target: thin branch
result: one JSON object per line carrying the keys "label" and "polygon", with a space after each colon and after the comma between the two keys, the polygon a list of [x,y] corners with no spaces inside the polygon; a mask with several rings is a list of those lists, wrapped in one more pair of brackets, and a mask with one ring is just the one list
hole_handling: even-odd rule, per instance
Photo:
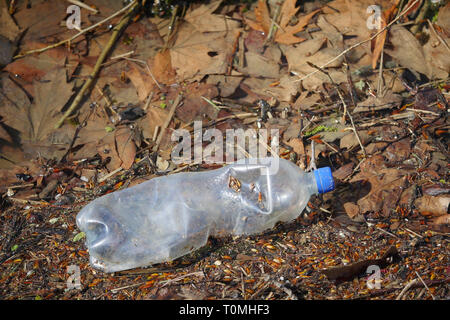
{"label": "thin branch", "polygon": [[116,41],[120,34],[122,30],[126,27],[132,16],[134,11],[140,3],[135,0],[127,13],[113,30],[113,32],[107,44],[104,48],[97,61],[93,71],[90,75],[88,79],[84,84],[80,90],[70,106],[55,126],[56,129],[60,127],[68,116],[74,111],[81,101],[100,71],[101,66],[106,58],[106,57]]}
{"label": "thin branch", "polygon": [[13,57],[13,59],[17,59],[33,53],[40,53],[53,48],[57,47],[66,43],[69,43],[80,36],[81,35],[89,31],[106,22],[133,7],[133,8],[139,3],[136,1],[134,1],[129,4],[123,8],[112,15],[97,23],[83,30],[82,30],[78,33],[70,38],[51,45],[43,48],[31,50],[21,54],[19,54]]}

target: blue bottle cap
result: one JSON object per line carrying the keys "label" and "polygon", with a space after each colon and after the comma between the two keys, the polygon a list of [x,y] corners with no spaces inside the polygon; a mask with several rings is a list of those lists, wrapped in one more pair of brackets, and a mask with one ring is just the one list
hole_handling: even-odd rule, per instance
{"label": "blue bottle cap", "polygon": [[333,178],[332,173],[330,167],[324,167],[313,171],[317,185],[318,189],[318,191],[320,194],[328,192],[334,190],[335,187]]}

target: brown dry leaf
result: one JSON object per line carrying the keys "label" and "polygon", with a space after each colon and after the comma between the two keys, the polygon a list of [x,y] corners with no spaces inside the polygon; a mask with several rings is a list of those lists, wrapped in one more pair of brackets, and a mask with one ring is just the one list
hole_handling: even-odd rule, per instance
{"label": "brown dry leaf", "polygon": [[423,49],[427,63],[431,69],[432,77],[443,79],[447,78],[450,72],[450,57],[449,59],[450,51],[447,46],[450,44],[450,37],[443,32],[439,32],[438,28],[435,28],[436,33],[438,34],[441,39],[439,39],[435,33],[430,30],[430,38],[427,43],[423,47]]}
{"label": "brown dry leaf", "polygon": [[369,96],[365,101],[358,103],[353,112],[354,113],[373,111],[388,109],[398,106],[402,100],[402,96],[389,91],[383,97],[379,97]]}
{"label": "brown dry leaf", "polygon": [[411,154],[411,142],[409,138],[408,138],[401,140],[392,144],[387,148],[383,154],[387,160],[389,162],[394,162],[392,163],[404,161],[409,158]]}
{"label": "brown dry leaf", "polygon": [[69,29],[60,23],[65,21],[67,5],[64,1],[42,1],[44,2],[34,3],[31,8],[26,8],[25,4],[23,5],[23,9],[18,11],[14,14],[14,18],[21,30],[27,30],[22,39],[21,40],[21,50],[25,51],[33,49],[32,42],[35,41],[46,42],[47,39],[54,43],[68,38],[79,31]]}
{"label": "brown dry leaf", "polygon": [[243,77],[241,76],[236,76],[230,75],[232,76],[220,75],[210,75],[207,80],[206,83],[217,86],[219,90],[221,98],[222,97],[227,97],[233,94],[243,79]]}
{"label": "brown dry leaf", "polygon": [[447,214],[450,201],[450,196],[446,195],[440,196],[432,196],[426,195],[416,199],[414,203],[416,208],[422,213],[428,213],[434,216],[439,216]]}
{"label": "brown dry leaf", "polygon": [[177,108],[176,113],[177,118],[186,123],[188,123],[196,119],[203,118],[205,114],[211,119],[216,119],[219,111],[201,97],[204,97],[210,100],[214,98],[218,95],[218,88],[210,84],[194,82],[196,83],[189,84],[186,88],[186,94],[182,105]]}
{"label": "brown dry leaf", "polygon": [[0,7],[0,34],[12,42],[16,42],[15,41],[20,33],[20,30],[13,19],[10,15],[8,11],[8,9],[5,2],[1,2]]}
{"label": "brown dry leaf", "polygon": [[439,9],[437,21],[436,23],[445,31],[450,37],[450,3],[447,3],[447,4]]}
{"label": "brown dry leaf", "polygon": [[350,218],[352,219],[358,215],[359,213],[359,208],[356,204],[349,202],[347,202],[343,204],[345,211]]}
{"label": "brown dry leaf", "polygon": [[441,216],[433,220],[433,224],[437,225],[446,224],[450,224],[450,214],[446,214]]}
{"label": "brown dry leaf", "polygon": [[344,45],[343,36],[339,30],[327,20],[325,15],[320,15],[317,20],[317,25],[321,30],[313,35],[314,39],[327,39],[331,46],[331,47],[339,49],[344,51]]}
{"label": "brown dry leaf", "polygon": [[[359,142],[356,136],[353,131],[352,131],[340,139],[340,149],[350,149],[354,147],[359,146]],[[358,131],[358,134],[360,138],[363,145],[365,145],[370,139],[370,135],[366,132],[368,131]]]}
{"label": "brown dry leaf", "polygon": [[234,29],[239,27],[240,23],[237,21],[231,19],[227,16],[224,15],[214,14],[213,13],[220,5],[222,1],[212,1],[211,3],[203,5],[187,13],[184,19],[190,23],[196,28],[198,32],[220,32]]}
{"label": "brown dry leaf", "polygon": [[351,163],[349,163],[340,167],[340,168],[335,171],[333,171],[333,176],[334,178],[339,180],[343,180],[352,174],[353,170],[354,164],[352,161]]}
{"label": "brown dry leaf", "polygon": [[166,85],[170,85],[174,83],[176,74],[172,67],[170,52],[169,50],[163,50],[165,51],[158,52],[154,58],[149,64],[151,67],[152,72],[154,76],[158,82]]}
{"label": "brown dry leaf", "polygon": [[304,145],[302,139],[298,138],[293,138],[289,140],[290,141],[286,144],[292,147],[295,153],[296,153],[299,155],[304,155],[305,153]]}
{"label": "brown dry leaf", "polygon": [[[315,65],[320,66],[326,63],[340,54],[340,50],[336,48],[327,47],[320,50],[310,56],[305,56],[297,55],[302,52],[304,47],[300,45],[301,51],[299,52],[295,49],[289,49],[285,50],[285,54],[289,65],[289,70],[298,72],[306,74],[318,70],[306,64],[309,62]],[[331,63],[325,68],[336,68],[342,65],[343,60],[342,56]],[[316,40],[312,42],[315,47],[311,47],[312,51],[323,44],[323,40]],[[326,74],[324,79],[327,79]],[[337,80],[333,78],[333,80]]]}
{"label": "brown dry leaf", "polygon": [[298,61],[304,59],[299,59],[299,57],[306,58],[313,56],[316,53],[323,47],[327,40],[326,38],[316,38],[314,39],[307,40],[294,46],[281,46],[282,50],[288,61],[289,70],[294,70],[295,72],[297,66],[301,66],[306,63],[303,61]]}
{"label": "brown dry leaf", "polygon": [[[94,156],[98,151],[98,147],[101,142],[107,140],[113,142],[114,134],[113,130],[112,133],[113,126],[109,122],[107,118],[101,112],[99,107],[90,117],[87,121],[86,126],[82,127],[78,134],[77,138],[74,145],[76,147],[80,147],[79,149],[73,157],[74,160],[76,160]],[[100,156],[107,156],[107,154],[102,154],[101,152]],[[83,119],[87,116],[83,115],[80,117]]]}
{"label": "brown dry leaf", "polygon": [[122,160],[121,167],[126,170],[130,169],[134,162],[135,157],[136,153],[136,146],[133,139],[132,140],[133,135],[129,127],[118,128],[115,132],[115,140],[116,150],[119,157]]}
{"label": "brown dry leaf", "polygon": [[281,76],[281,78],[277,86],[267,88],[266,92],[274,97],[279,101],[288,102],[292,101],[294,96],[296,96],[299,89],[299,84],[295,81],[299,78],[287,75]]}
{"label": "brown dry leaf", "polygon": [[245,53],[246,67],[240,70],[242,72],[251,76],[256,77],[272,78],[274,79],[279,77],[280,67],[277,62],[270,59],[268,59],[263,56],[259,54],[254,52],[249,51]]}
{"label": "brown dry leaf", "polygon": [[153,89],[155,85],[153,80],[150,75],[144,74],[142,70],[137,67],[135,63],[130,63],[130,70],[126,72],[127,77],[129,78],[135,87],[140,101],[145,101],[148,96]]}
{"label": "brown dry leaf", "polygon": [[154,135],[155,129],[157,127],[161,128],[166,120],[169,113],[167,109],[163,109],[159,107],[151,106],[146,110],[146,116],[139,120],[139,125],[142,129],[142,134],[145,139],[152,140]]}
{"label": "brown dry leaf", "polygon": [[199,79],[208,74],[225,74],[228,70],[229,58],[233,52],[233,46],[237,34],[241,32],[237,29],[226,32],[213,32],[203,33],[197,32],[194,26],[189,23],[183,23],[180,27],[176,35],[176,39],[174,44],[170,51],[172,66],[176,72],[179,81],[190,79],[194,80]]}
{"label": "brown dry leaf", "polygon": [[[287,25],[285,26],[281,25],[281,29],[278,29],[275,37],[275,41],[279,43],[288,45],[298,43],[303,41],[306,39],[300,38],[295,36],[295,34],[301,32],[306,26],[311,18],[322,9],[318,9],[310,13],[305,15],[298,18],[298,23],[293,26]],[[295,0],[286,0],[285,3],[291,1],[296,2]]]}
{"label": "brown dry leaf", "polygon": [[[387,30],[385,30],[375,38],[375,43],[374,50],[372,56],[372,68],[375,69],[377,65],[378,60],[384,47],[385,42],[387,34]],[[380,29],[376,30],[378,31],[384,28],[391,20],[396,10],[399,0],[396,0],[396,1],[389,10],[384,11],[381,18]]]}
{"label": "brown dry leaf", "polygon": [[72,89],[73,85],[66,82],[66,71],[62,68],[57,68],[47,73],[39,82],[34,82],[34,103],[31,105],[25,93],[6,77],[2,79],[3,94],[4,102],[0,110],[0,115],[3,116],[5,124],[18,131],[21,144],[25,151],[31,155],[38,152],[45,158],[50,158],[64,154],[66,145],[65,144],[69,143],[73,135],[73,131],[71,127],[66,127],[55,130],[54,126],[61,116],[60,111],[69,99],[72,94]]}
{"label": "brown dry leaf", "polygon": [[402,191],[407,181],[404,170],[395,168],[386,168],[385,160],[382,155],[378,155],[368,158],[359,166],[361,171],[354,176],[349,182],[354,182],[363,180],[367,180],[366,187],[370,188],[370,192],[365,196],[357,201],[361,214],[365,214],[367,212],[382,212],[385,217],[389,215],[392,210],[394,210],[397,203],[401,196]]}
{"label": "brown dry leaf", "polygon": [[402,26],[395,25],[390,29],[389,36],[390,41],[394,47],[392,51],[385,48],[385,52],[397,61],[402,66],[414,70],[427,76],[430,78],[432,74],[429,66],[426,61],[422,46],[412,33]]}
{"label": "brown dry leaf", "polygon": [[263,32],[267,35],[270,29],[271,25],[271,21],[269,11],[267,4],[265,0],[258,0],[257,6],[255,8],[255,12],[256,22],[246,19],[246,22],[252,29]]}
{"label": "brown dry leaf", "polygon": [[[321,8],[298,18],[298,22],[294,25],[288,25],[292,17],[294,17],[299,9],[299,7],[295,7],[296,0],[287,0],[284,1],[280,11],[280,15],[281,19],[279,24],[280,28],[276,32],[274,38],[275,42],[288,45],[298,43],[304,41],[305,39],[294,36],[303,30],[310,20],[317,12],[321,11]],[[255,13],[256,21],[252,21],[246,18],[246,22],[252,29],[263,32],[266,36],[268,34],[272,25],[272,21],[267,4],[265,0],[259,0],[257,5],[255,8]]]}

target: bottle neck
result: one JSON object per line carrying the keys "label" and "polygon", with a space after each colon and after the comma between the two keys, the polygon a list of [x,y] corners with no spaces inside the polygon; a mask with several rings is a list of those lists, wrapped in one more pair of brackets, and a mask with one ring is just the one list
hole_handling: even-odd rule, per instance
{"label": "bottle neck", "polygon": [[316,195],[319,193],[317,184],[315,176],[313,171],[309,172],[306,173],[307,177],[307,186],[309,190],[310,194],[314,194]]}

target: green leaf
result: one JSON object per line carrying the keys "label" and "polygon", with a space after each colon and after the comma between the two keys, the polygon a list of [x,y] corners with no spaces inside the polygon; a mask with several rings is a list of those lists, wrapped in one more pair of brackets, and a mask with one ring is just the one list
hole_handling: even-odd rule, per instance
{"label": "green leaf", "polygon": [[85,238],[85,233],[83,232],[82,232],[78,233],[78,234],[74,236],[73,241],[74,242],[76,242],[84,238]]}
{"label": "green leaf", "polygon": [[11,247],[11,251],[16,251],[18,249],[18,245],[16,243],[15,245]]}
{"label": "green leaf", "polygon": [[42,297],[40,295],[36,295],[34,300],[42,300]]}
{"label": "green leaf", "polygon": [[114,131],[114,128],[107,126],[105,127],[105,131],[109,133],[110,132]]}

